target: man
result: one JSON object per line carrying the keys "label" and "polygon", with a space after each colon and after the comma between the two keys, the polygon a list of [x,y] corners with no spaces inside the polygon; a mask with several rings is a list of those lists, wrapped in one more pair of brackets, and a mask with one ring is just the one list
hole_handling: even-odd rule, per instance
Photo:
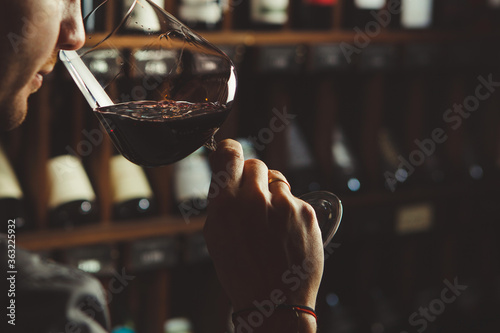
{"label": "man", "polygon": [[[313,332],[317,329],[314,317],[307,308],[314,308],[323,268],[323,252],[320,232],[312,207],[292,196],[286,180],[280,172],[270,170],[259,160],[244,161],[241,146],[235,141],[227,140],[220,143],[217,151],[211,155],[213,174],[226,170],[229,179],[225,187],[210,201],[205,229],[206,241],[220,280],[236,311],[235,319],[237,332],[250,329],[254,332]],[[52,70],[59,49],[75,50],[84,45],[83,25],[81,21],[80,0],[1,0],[0,37],[0,129],[8,130],[20,125],[26,116],[28,97],[40,88],[44,75]],[[16,259],[18,274],[15,286],[16,300],[16,325],[6,324],[9,318],[2,314],[2,327],[6,327],[8,332],[106,332],[108,322],[103,294],[95,280],[84,273],[54,264],[45,263],[37,257],[17,250]],[[4,237],[0,242],[2,271],[7,272],[8,240]],[[77,306],[80,299],[91,299],[96,310],[93,315]],[[285,277],[292,267],[301,269],[300,279],[292,284]],[[4,298],[10,285],[4,285],[8,277],[2,283],[0,292]],[[285,305],[298,305],[305,310],[291,308]],[[275,309],[276,304],[285,304]]]}

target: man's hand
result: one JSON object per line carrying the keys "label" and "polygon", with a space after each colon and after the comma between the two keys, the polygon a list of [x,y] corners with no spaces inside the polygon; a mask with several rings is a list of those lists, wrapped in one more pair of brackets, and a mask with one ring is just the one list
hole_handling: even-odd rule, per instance
{"label": "man's hand", "polygon": [[[207,218],[204,231],[208,249],[213,260],[220,280],[232,302],[235,311],[254,307],[264,301],[271,301],[277,304],[277,297],[283,303],[307,306],[314,308],[323,270],[324,257],[320,231],[313,208],[308,204],[292,195],[283,175],[277,171],[269,170],[263,162],[255,159],[244,161],[240,144],[232,140],[224,140],[210,157],[213,174]],[[269,178],[278,178],[284,180],[269,184]]]}

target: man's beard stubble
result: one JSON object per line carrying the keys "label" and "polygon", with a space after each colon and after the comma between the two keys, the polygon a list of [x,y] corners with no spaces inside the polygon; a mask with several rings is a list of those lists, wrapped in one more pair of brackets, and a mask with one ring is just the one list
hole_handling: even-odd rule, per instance
{"label": "man's beard stubble", "polygon": [[[27,112],[27,101],[22,99],[19,95],[18,98],[14,98],[11,102],[6,105],[0,106],[0,132],[5,131],[9,131],[14,129],[20,126],[24,121],[26,117]],[[57,62],[59,50],[54,50],[50,57],[44,64],[41,69],[42,71],[47,70],[51,70]],[[28,95],[28,98],[36,92],[36,91]]]}

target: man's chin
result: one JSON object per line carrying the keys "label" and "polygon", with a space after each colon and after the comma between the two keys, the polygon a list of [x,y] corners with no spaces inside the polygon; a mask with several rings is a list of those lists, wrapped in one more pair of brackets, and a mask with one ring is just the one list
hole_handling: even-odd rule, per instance
{"label": "man's chin", "polygon": [[0,131],[9,131],[14,129],[21,125],[25,119],[27,114],[27,101],[18,101],[18,102],[3,104],[0,108]]}

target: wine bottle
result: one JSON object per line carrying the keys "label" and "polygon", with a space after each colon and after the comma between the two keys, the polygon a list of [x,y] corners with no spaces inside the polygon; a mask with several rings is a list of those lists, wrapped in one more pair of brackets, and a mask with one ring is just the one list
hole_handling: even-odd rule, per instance
{"label": "wine bottle", "polygon": [[500,17],[500,0],[487,0],[486,7],[484,11],[488,13],[488,18],[487,27],[489,31],[493,30],[497,30],[499,29],[498,25],[498,21]]}
{"label": "wine bottle", "polygon": [[159,237],[155,238],[139,240],[133,242],[125,248],[126,258],[126,266],[128,270],[135,272],[145,271],[167,267],[173,267],[178,263],[179,259],[180,244],[177,238],[173,237]]}
{"label": "wine bottle", "polygon": [[289,0],[250,0],[250,20],[253,28],[266,30],[281,29],[288,21],[288,14]]}
{"label": "wine bottle", "polygon": [[322,30],[331,29],[334,15],[334,8],[336,7],[338,0],[296,0],[294,7],[294,27],[300,29],[317,29]]}
{"label": "wine bottle", "polygon": [[105,17],[106,13],[103,9],[94,11],[102,2],[102,0],[82,0],[81,7],[82,5],[82,13],[84,20],[85,30],[89,33],[100,32],[104,31],[105,27],[105,21],[106,23]]}
{"label": "wine bottle", "polygon": [[[394,190],[400,180],[403,179],[398,167],[400,153],[397,147],[399,143],[395,141],[394,137],[389,128],[398,128],[397,122],[384,112],[387,108],[387,101],[399,102],[397,94],[391,95],[391,90],[387,89],[388,75],[395,62],[396,49],[389,45],[370,45],[362,53],[358,64],[360,68],[360,78],[364,83],[364,97],[360,104],[355,106],[361,108],[362,112],[361,135],[361,141],[360,145],[367,182],[369,186],[375,188],[381,186],[381,180],[385,180],[385,186],[392,185],[390,190]],[[390,108],[395,114],[401,117],[402,113],[397,114],[397,109]],[[387,126],[391,122],[396,126]],[[394,87],[398,87],[393,81]]]}
{"label": "wine bottle", "polygon": [[286,174],[295,195],[299,195],[318,190],[321,188],[321,178],[320,178],[318,165],[303,131],[299,126],[298,121],[292,121],[287,131],[287,136],[286,140],[287,144],[287,157],[288,157]]}
{"label": "wine bottle", "polygon": [[[399,68],[395,71],[394,64],[396,59],[393,57],[391,65],[384,69],[384,72],[379,74],[385,76],[385,88],[382,104],[384,108],[381,125],[377,131],[377,140],[379,155],[379,161],[384,177],[384,186],[392,191],[404,184],[408,184],[409,180],[413,180],[410,176],[410,169],[402,159],[408,155],[408,151],[407,142],[405,142],[405,130],[404,125],[407,115],[401,111],[404,102],[404,88],[400,83]],[[380,54],[374,53],[375,60],[380,55],[388,56],[388,54]],[[395,53],[390,56],[394,57]]]}
{"label": "wine bottle", "polygon": [[[142,5],[141,1],[133,0],[121,0],[122,6],[121,11],[117,12],[121,15],[117,18],[117,22],[121,22],[124,17],[131,11],[126,21],[125,29],[132,34],[135,32],[141,32],[156,33],[161,31],[161,23],[155,13],[155,9],[153,5],[149,6],[148,2],[152,2],[162,9],[165,8],[165,0],[145,0],[147,6]],[[142,22],[141,24],[137,24],[137,22]],[[134,2],[136,2],[133,8]]]}
{"label": "wine bottle", "polygon": [[290,182],[294,194],[309,192],[309,185],[315,186],[317,173],[311,172],[310,168],[316,164],[308,142],[306,142],[303,128],[299,128],[299,123],[294,120],[297,116],[291,106],[295,107],[298,103],[292,102],[293,91],[298,90],[297,77],[302,67],[304,50],[295,46],[268,46],[259,50],[258,69],[261,75],[259,79],[260,84],[256,89],[262,97],[261,103],[265,103],[264,112],[259,117],[263,122],[254,126],[258,129],[255,135],[250,136],[257,149],[263,152],[262,156],[270,168],[283,171]]}
{"label": "wine bottle", "polygon": [[154,212],[154,204],[153,193],[145,173],[141,167],[132,163],[116,151],[112,157],[110,163],[110,179],[112,190],[113,214],[114,219],[119,220],[123,220],[135,218],[139,218],[150,215]]}
{"label": "wine bottle", "polygon": [[167,320],[164,325],[164,333],[192,333],[193,331],[192,323],[186,318],[172,318],[168,320]]}
{"label": "wine bottle", "polygon": [[119,254],[114,246],[107,244],[99,244],[97,245],[91,245],[71,248],[63,252],[62,256],[63,256],[62,260],[68,265],[97,276],[109,276],[116,272],[116,266]]}
{"label": "wine bottle", "polygon": [[381,166],[384,177],[384,184],[385,188],[393,191],[414,180],[411,177],[411,167],[404,158],[409,155],[407,143],[405,141],[405,131],[404,127],[405,121],[407,115],[401,110],[404,103],[403,96],[403,87],[399,82],[399,77],[397,73],[385,73],[386,78],[386,89],[383,103],[385,109],[383,114],[381,126],[378,130],[377,136],[377,140]]}
{"label": "wine bottle", "polygon": [[[446,123],[445,132],[447,138],[444,144],[450,167],[450,172],[455,179],[461,181],[475,181],[482,180],[484,175],[485,166],[481,151],[479,150],[483,148],[481,144],[474,143],[471,136],[470,129],[477,125],[478,116],[483,112],[486,104],[480,102],[472,109],[464,101],[468,100],[467,93],[476,89],[479,81],[477,79],[477,64],[481,61],[476,55],[471,45],[463,44],[457,44],[449,46],[448,71],[447,79],[448,90],[445,95],[448,110],[442,115]],[[477,115],[473,114],[470,109],[479,114]]]}
{"label": "wine bottle", "polygon": [[433,14],[434,0],[401,0],[401,27],[405,29],[427,29],[431,27],[433,20]]}
{"label": "wine bottle", "polygon": [[207,201],[211,178],[211,170],[205,152],[205,148],[201,148],[196,151],[184,159],[178,162],[174,166],[174,194],[178,209],[187,222],[191,216],[197,216],[204,212],[207,206]]}
{"label": "wine bottle", "polygon": [[[346,96],[350,90],[349,86],[353,76],[351,69],[338,44],[324,44],[315,46],[312,50],[311,74],[309,78],[311,90],[315,92],[308,100],[313,102],[316,109],[314,141],[314,145],[318,161],[327,183],[335,193],[340,194],[358,192],[362,187],[362,180],[360,164],[357,154],[350,136],[354,134],[358,127],[358,123],[347,126],[355,118],[350,110],[348,113],[350,98]],[[354,127],[352,131],[347,131],[346,127]]]}
{"label": "wine bottle", "polygon": [[67,126],[71,126],[71,112],[63,108],[55,110],[52,128],[51,147],[51,157],[48,162],[47,167],[47,174],[50,190],[48,198],[49,218],[49,224],[53,227],[58,227],[69,228],[89,223],[93,221],[96,217],[95,193],[80,158],[75,154],[74,143],[75,137],[72,130]]}
{"label": "wine bottle", "polygon": [[468,0],[442,0],[436,2],[438,6],[437,11],[436,25],[443,29],[462,30],[467,27],[470,22]]}
{"label": "wine bottle", "polygon": [[[14,220],[16,233],[27,229],[26,221],[24,212],[23,193],[14,171],[2,146],[0,143],[0,207],[1,217],[4,221],[4,226],[7,225],[7,221]],[[7,233],[7,229],[3,227],[2,232]]]}
{"label": "wine bottle", "polygon": [[95,215],[95,195],[92,186],[80,159],[73,155],[55,153],[48,163],[48,176],[51,187],[49,198],[50,220],[50,224],[55,227],[60,227],[69,228],[91,222]]}
{"label": "wine bottle", "polygon": [[180,0],[178,11],[178,16],[186,25],[195,30],[217,30],[221,28],[223,13],[221,0]]}
{"label": "wine bottle", "polygon": [[[373,14],[382,9],[383,9],[386,3],[386,0],[356,0],[352,1],[346,2],[346,12],[348,13],[348,17],[351,17],[351,22],[347,21],[350,27],[356,27],[362,30],[364,30],[366,24],[372,21],[377,22]],[[393,19],[391,17],[391,22]]]}
{"label": "wine bottle", "polygon": [[[441,184],[447,180],[447,168],[443,155],[442,144],[435,142],[432,133],[438,128],[442,128],[442,110],[447,108],[440,103],[442,92],[439,88],[443,83],[442,74],[438,71],[439,65],[439,49],[430,44],[411,44],[406,46],[405,61],[405,71],[401,72],[402,77],[398,79],[407,89],[404,106],[403,107],[407,112],[405,136],[410,155],[403,157],[409,161],[411,177],[415,179],[420,185],[426,184],[433,185]],[[421,155],[423,152],[426,157],[421,166],[413,165],[410,159],[414,162],[417,155]]]}
{"label": "wine bottle", "polygon": [[339,125],[332,130],[332,145],[331,150],[333,169],[332,171],[333,175],[333,188],[340,193],[352,193],[359,192],[362,188],[362,179],[359,160],[355,151],[344,129]]}
{"label": "wine bottle", "polygon": [[481,151],[477,145],[477,140],[474,140],[473,137],[474,133],[471,133],[470,126],[468,126],[464,131],[463,161],[465,172],[468,176],[469,180],[476,181],[480,181],[492,175],[486,175],[485,172],[487,169],[484,156]]}

